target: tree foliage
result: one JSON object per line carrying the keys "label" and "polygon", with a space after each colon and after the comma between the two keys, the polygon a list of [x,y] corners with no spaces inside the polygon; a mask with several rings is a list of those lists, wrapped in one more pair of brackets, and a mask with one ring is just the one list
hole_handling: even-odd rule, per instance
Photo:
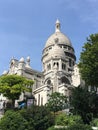
{"label": "tree foliage", "polygon": [[3,117],[1,118],[0,123],[0,130],[47,130],[47,128],[52,127],[50,126],[54,125],[54,117],[49,110],[50,109],[48,109],[44,106],[32,106],[26,109],[22,109],[17,111],[7,111]]}
{"label": "tree foliage", "polygon": [[66,129],[64,130],[93,130],[90,125],[79,124],[75,124],[70,126]]}
{"label": "tree foliage", "polygon": [[83,124],[83,122],[81,118],[81,116],[77,115],[66,115],[66,113],[62,113],[56,116],[55,125],[64,126],[68,126],[76,124]]}
{"label": "tree foliage", "polygon": [[9,111],[8,110],[2,119],[1,117],[0,124],[0,130],[34,130],[33,126],[32,129],[30,129],[29,122],[28,122],[23,118],[19,112]]}
{"label": "tree foliage", "polygon": [[74,124],[67,127],[61,128],[50,127],[48,130],[93,130],[90,125],[78,124]]}
{"label": "tree foliage", "polygon": [[87,38],[87,42],[84,44],[83,49],[81,53],[79,66],[81,75],[82,75],[82,77],[85,81],[87,85],[89,85],[98,87],[98,34],[93,34],[88,37],[90,38]]}
{"label": "tree foliage", "polygon": [[49,112],[49,108],[48,110],[45,106],[34,106],[27,109],[24,109],[20,111],[21,114],[26,121],[30,123],[29,124],[31,127],[33,125],[35,129],[36,130],[45,130],[49,127],[53,125],[54,125],[54,118],[50,111]]}
{"label": "tree foliage", "polygon": [[80,87],[74,88],[72,90],[72,95],[71,104],[73,107],[73,113],[75,114],[79,114],[82,118],[84,122],[85,123],[89,124],[92,119],[92,117],[97,117],[98,115],[97,116],[98,110],[98,95],[94,92],[89,92],[86,87],[83,88],[79,86]]}
{"label": "tree foliage", "polygon": [[33,81],[31,80],[29,80],[24,77],[16,75],[3,75],[5,76],[1,76],[0,79],[0,93],[1,93],[6,97],[11,100],[12,100],[14,106],[14,104],[15,100],[20,98],[18,97],[20,96],[22,92],[29,91],[31,91],[30,85],[31,87],[33,85]]}
{"label": "tree foliage", "polygon": [[47,104],[46,105],[50,110],[54,112],[54,113],[59,111],[65,109],[67,105],[67,100],[66,96],[65,96],[62,94],[58,92],[56,92],[52,93],[50,96],[49,94],[49,99]]}
{"label": "tree foliage", "polygon": [[91,126],[96,127],[98,127],[98,118],[94,118],[91,123]]}

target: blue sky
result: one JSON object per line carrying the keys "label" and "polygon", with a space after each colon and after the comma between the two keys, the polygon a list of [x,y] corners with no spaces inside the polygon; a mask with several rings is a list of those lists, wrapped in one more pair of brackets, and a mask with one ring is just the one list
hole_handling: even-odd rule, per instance
{"label": "blue sky", "polygon": [[25,57],[30,56],[31,60],[31,65],[33,69],[37,70],[41,70],[41,55],[46,41],[49,36],[54,33],[55,29],[55,23],[58,18],[61,23],[61,31],[69,37],[75,50],[75,53],[77,58],[77,62],[78,62],[82,48],[83,44],[86,42],[86,38],[91,34],[97,33],[98,31],[98,0],[0,0],[0,76],[4,70],[8,70],[9,66],[10,59],[13,57],[19,60],[22,57],[27,58]]}

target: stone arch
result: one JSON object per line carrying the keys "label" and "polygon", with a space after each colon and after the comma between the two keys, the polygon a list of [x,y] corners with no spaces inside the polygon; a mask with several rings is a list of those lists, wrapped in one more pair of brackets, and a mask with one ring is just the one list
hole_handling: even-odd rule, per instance
{"label": "stone arch", "polygon": [[47,66],[47,70],[50,70],[51,69],[51,65],[50,62]]}
{"label": "stone arch", "polygon": [[62,69],[65,70],[66,70],[66,64],[62,63]]}
{"label": "stone arch", "polygon": [[51,85],[51,80],[49,78],[47,81],[48,86],[49,85]]}
{"label": "stone arch", "polygon": [[70,84],[70,83],[69,79],[64,76],[62,77],[61,78],[61,83]]}
{"label": "stone arch", "polygon": [[52,84],[51,80],[52,79],[48,78],[45,80],[45,84],[50,85]]}
{"label": "stone arch", "polygon": [[59,67],[59,63],[58,62],[54,62],[53,65],[54,67],[56,65],[58,69]]}

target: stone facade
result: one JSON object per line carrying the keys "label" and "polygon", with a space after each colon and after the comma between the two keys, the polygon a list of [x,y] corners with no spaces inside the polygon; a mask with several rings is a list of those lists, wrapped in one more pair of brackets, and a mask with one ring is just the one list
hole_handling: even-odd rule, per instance
{"label": "stone facade", "polygon": [[[42,54],[42,63],[43,67],[42,72],[37,71],[32,69],[30,65],[30,57],[27,57],[26,62],[25,59],[23,57],[19,60],[12,58],[10,62],[10,67],[8,71],[4,71],[3,75],[4,74],[15,74],[23,76],[27,77],[26,78],[34,80],[34,84],[32,89],[32,93],[34,96],[36,100],[36,104],[38,105],[42,105],[46,104],[49,97],[48,98],[48,94],[50,94],[54,92],[59,92],[69,97],[70,95],[70,90],[73,86],[77,86],[76,87],[80,84],[80,77],[79,70],[76,64],[76,58],[74,49],[71,42],[68,37],[61,32],[60,27],[61,26],[59,20],[57,20],[55,26],[55,30],[54,34],[51,35],[46,42]],[[20,99],[21,101],[23,98],[23,96],[21,96]]]}

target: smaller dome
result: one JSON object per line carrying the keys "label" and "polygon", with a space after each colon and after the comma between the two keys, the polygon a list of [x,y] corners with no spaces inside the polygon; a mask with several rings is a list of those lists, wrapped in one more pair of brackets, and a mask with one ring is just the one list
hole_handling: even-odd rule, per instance
{"label": "smaller dome", "polygon": [[23,62],[24,64],[25,61],[23,57],[21,57],[21,60],[20,58],[19,62]]}
{"label": "smaller dome", "polygon": [[49,52],[48,58],[49,57],[54,57],[52,58],[60,57],[65,58],[65,54],[63,48],[60,48],[60,45],[59,47],[56,43]]}
{"label": "smaller dome", "polygon": [[31,68],[30,65],[30,59],[29,55],[26,59],[26,67]]}
{"label": "smaller dome", "polygon": [[30,57],[28,56],[26,60],[28,61],[26,62],[30,62]]}

